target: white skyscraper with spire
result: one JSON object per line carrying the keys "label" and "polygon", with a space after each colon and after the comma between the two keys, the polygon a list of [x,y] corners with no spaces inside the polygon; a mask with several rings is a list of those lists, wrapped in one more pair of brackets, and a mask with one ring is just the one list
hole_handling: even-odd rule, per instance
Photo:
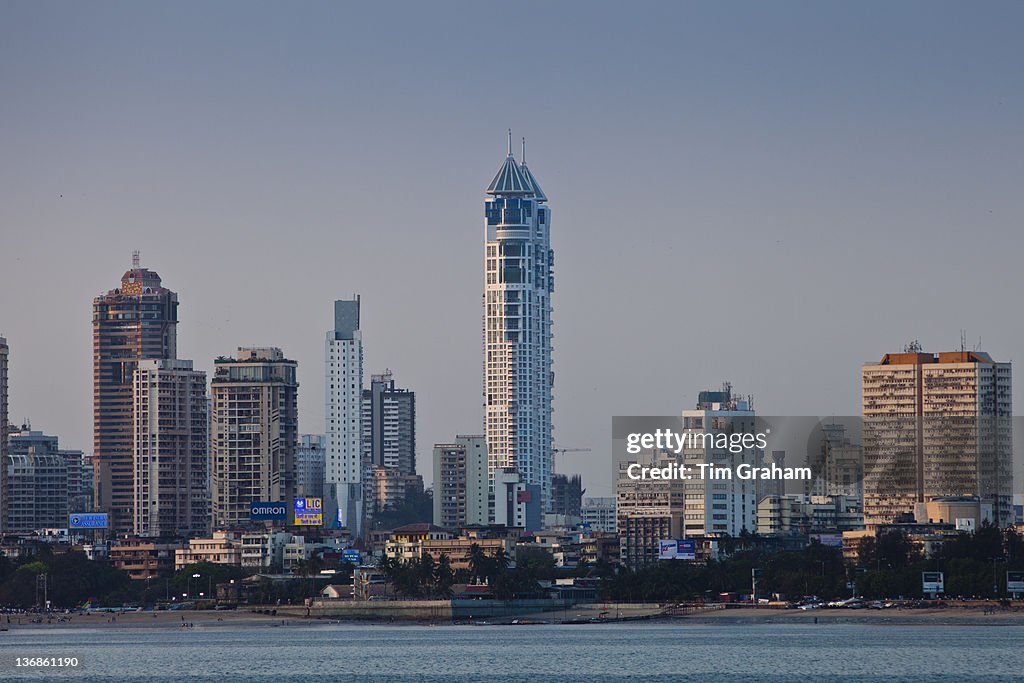
{"label": "white skyscraper with spire", "polygon": [[514,500],[494,500],[498,512],[527,504],[535,508],[532,518],[545,511],[549,505],[552,473],[552,371],[551,296],[554,286],[553,268],[554,254],[550,246],[550,213],[545,195],[525,163],[525,139],[521,164],[513,157],[510,131],[507,157],[486,190],[485,211],[484,384],[485,431],[488,453],[488,466],[492,487],[496,474],[518,473],[521,483]]}

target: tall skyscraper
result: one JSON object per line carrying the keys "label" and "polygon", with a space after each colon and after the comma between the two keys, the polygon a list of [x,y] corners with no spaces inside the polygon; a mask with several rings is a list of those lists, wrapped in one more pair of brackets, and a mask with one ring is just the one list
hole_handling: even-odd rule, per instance
{"label": "tall skyscraper", "polygon": [[213,468],[212,487],[214,528],[221,529],[243,525],[249,522],[250,503],[254,501],[291,501],[296,494],[295,455],[298,436],[298,423],[296,361],[286,359],[279,348],[239,348],[236,358],[218,358],[215,362],[215,374],[212,382]]}
{"label": "tall skyscraper", "polygon": [[6,471],[8,440],[8,364],[9,348],[5,337],[0,336],[0,532],[6,531],[5,524],[7,517],[7,490]]}
{"label": "tall skyscraper", "polygon": [[933,499],[964,496],[980,498],[981,506],[990,506],[992,520],[1001,527],[1012,523],[1012,403],[1011,364],[995,362],[987,353],[965,350],[935,354],[923,353],[915,342],[902,353],[887,354],[878,362],[862,366],[863,462],[864,518],[868,528],[894,521],[897,516],[911,513],[920,521],[927,519],[926,505]]}
{"label": "tall skyscraper", "polygon": [[133,524],[134,484],[133,449],[133,376],[139,361],[149,359],[171,359],[176,357],[177,294],[163,287],[158,273],[140,267],[137,251],[131,268],[122,277],[120,286],[93,300],[93,395],[95,502],[98,509],[110,514],[111,531],[118,533],[132,532]]}
{"label": "tall skyscraper", "polygon": [[506,159],[486,190],[485,211],[484,376],[485,429],[492,486],[498,471],[516,470],[525,485],[540,487],[542,513],[550,505],[552,466],[552,371],[551,296],[554,286],[554,253],[550,246],[550,209],[546,206],[547,198],[525,163],[518,163],[512,154],[510,133]]}
{"label": "tall skyscraper", "polygon": [[325,526],[346,526],[354,536],[361,535],[363,518],[362,485],[363,481],[361,420],[363,377],[363,352],[360,325],[360,298],[356,295],[353,300],[335,300],[333,329],[327,333],[325,352],[325,431],[327,448],[325,483]]}
{"label": "tall skyscraper", "polygon": [[209,501],[208,409],[205,372],[193,370],[191,360],[145,360],[139,362],[134,378],[135,424],[134,437],[135,461],[133,531],[136,535],[165,538],[201,536],[208,531],[210,522]]}
{"label": "tall skyscraper", "polygon": [[449,529],[455,529],[470,525],[486,525],[489,521],[489,483],[486,441],[484,436],[458,435],[453,443],[435,444],[433,450],[433,519],[435,525]]}

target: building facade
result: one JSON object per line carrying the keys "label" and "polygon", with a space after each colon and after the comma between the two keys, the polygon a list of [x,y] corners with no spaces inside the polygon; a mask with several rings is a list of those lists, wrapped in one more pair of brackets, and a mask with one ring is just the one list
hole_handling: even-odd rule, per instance
{"label": "building facade", "polygon": [[975,496],[993,507],[993,521],[1000,526],[1012,525],[1012,392],[1010,363],[995,362],[987,353],[972,351],[925,353],[914,343],[902,353],[887,354],[878,362],[862,366],[863,461],[864,471],[863,489],[865,522],[869,530],[909,513],[925,519],[927,503],[933,498]]}
{"label": "building facade", "polygon": [[635,463],[644,466],[661,468],[681,463],[681,459],[673,454],[659,451],[638,454],[634,459],[619,463],[616,485],[616,531],[620,540],[620,557],[623,564],[633,568],[641,567],[656,562],[659,556],[659,541],[683,538],[683,520],[685,485],[682,479],[637,480],[628,476],[629,466]]}
{"label": "building facade", "polygon": [[58,448],[58,438],[27,429],[9,433],[8,452],[4,462],[6,483],[7,517],[5,524],[6,531],[10,533],[29,533],[35,530],[47,528],[66,528],[68,523],[68,470],[65,458]]}
{"label": "building facade", "polygon": [[299,497],[323,498],[326,461],[326,436],[318,434],[303,434],[300,438],[296,453],[296,485]]}
{"label": "building facade", "polygon": [[486,439],[481,435],[458,435],[453,443],[435,444],[433,450],[433,519],[436,526],[448,529],[457,529],[465,526],[489,524],[489,484]]}
{"label": "building facade", "polygon": [[123,275],[119,287],[93,299],[93,404],[95,488],[95,504],[98,510],[109,513],[112,533],[129,533],[134,525],[133,400],[133,379],[138,362],[147,359],[171,359],[176,357],[177,294],[162,286],[159,274],[139,266],[137,252],[132,267]]}
{"label": "building facade", "polygon": [[552,498],[550,508],[552,514],[578,519],[581,515],[582,497],[584,492],[582,485],[582,479],[580,475],[553,474],[552,479]]}
{"label": "building facade", "polygon": [[499,471],[513,469],[521,475],[523,484],[540,487],[542,513],[549,508],[552,470],[552,318],[551,295],[554,288],[554,253],[550,245],[551,213],[545,195],[524,162],[520,165],[512,155],[510,136],[508,156],[486,190],[485,210],[484,367],[484,393],[485,431],[492,482]]}
{"label": "building facade", "polygon": [[210,522],[208,427],[209,421],[205,372],[193,370],[192,362],[185,360],[143,360],[138,363],[134,379],[134,483],[133,534],[142,537],[172,538],[200,536],[208,532]]}
{"label": "building facade", "polygon": [[357,295],[353,300],[335,300],[333,329],[327,333],[325,352],[325,430],[326,437],[325,508],[330,513],[325,518],[325,525],[347,527],[353,535],[361,535],[363,528],[363,504],[362,427],[363,351],[360,324],[360,299]]}
{"label": "building facade", "polygon": [[[740,464],[756,465],[760,456],[754,448],[744,448],[736,452],[727,447],[722,447],[718,435],[751,434],[755,432],[755,415],[751,401],[735,397],[727,383],[721,391],[700,391],[696,410],[682,411],[684,435],[705,436],[696,447],[683,447],[682,454],[686,465],[696,471],[699,464],[704,463],[729,467],[733,473]],[[716,534],[740,535],[742,531],[753,532],[757,527],[757,481],[735,477],[728,479],[715,479],[695,477],[685,483],[684,532],[686,536],[702,536]]]}
{"label": "building facade", "polygon": [[422,479],[415,474],[416,463],[415,448],[415,392],[396,387],[391,371],[387,370],[383,374],[371,376],[370,387],[362,390],[361,409],[361,425],[364,519],[369,520],[378,512],[402,505],[409,486],[422,490]]}
{"label": "building facade", "polygon": [[214,528],[221,529],[249,524],[249,504],[254,501],[292,501],[296,493],[295,462],[298,423],[296,361],[286,359],[279,348],[239,348],[236,358],[218,358],[215,363],[215,374],[211,384],[212,396],[213,456],[212,495]]}
{"label": "building facade", "polygon": [[583,499],[581,509],[582,524],[592,532],[597,533],[616,533],[616,497],[588,497]]}
{"label": "building facade", "polygon": [[361,422],[362,455],[364,465],[384,467],[395,470],[403,474],[416,474],[415,393],[407,389],[397,388],[390,369],[383,374],[371,376],[370,387],[362,391]]}

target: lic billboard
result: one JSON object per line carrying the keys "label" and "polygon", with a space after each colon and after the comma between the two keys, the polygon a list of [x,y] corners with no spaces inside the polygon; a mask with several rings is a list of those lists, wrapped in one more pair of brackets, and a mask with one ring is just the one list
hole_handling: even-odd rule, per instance
{"label": "lic billboard", "polygon": [[105,529],[109,526],[107,513],[73,513],[69,515],[69,529]]}
{"label": "lic billboard", "polygon": [[323,507],[321,498],[296,498],[294,501],[294,524],[297,526],[323,526]]}
{"label": "lic billboard", "polygon": [[359,550],[353,549],[344,549],[342,555],[343,562],[344,561],[358,566],[361,562],[361,555]]}
{"label": "lic billboard", "polygon": [[287,506],[286,502],[278,501],[252,501],[250,504],[250,521],[261,521],[284,520],[287,518]]}

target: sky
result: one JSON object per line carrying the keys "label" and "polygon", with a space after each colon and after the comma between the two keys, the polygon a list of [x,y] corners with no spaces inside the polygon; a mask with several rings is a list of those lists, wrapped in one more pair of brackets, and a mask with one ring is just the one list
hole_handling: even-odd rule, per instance
{"label": "sky", "polygon": [[[0,3],[0,332],[10,343],[10,418],[60,436],[63,447],[91,450],[91,299],[117,285],[135,249],[179,296],[178,354],[210,372],[213,358],[245,345],[278,346],[299,363],[301,431],[323,432],[323,345],[335,299],[361,294],[366,376],[391,368],[399,385],[417,391],[419,469],[430,483],[430,444],[482,430],[483,190],[504,159],[507,127],[526,139],[529,165],[549,198],[556,263],[554,304],[555,443],[592,452],[560,455],[556,471],[581,472],[589,495],[610,495],[612,415],[671,415],[694,405],[697,391],[729,381],[765,415],[858,415],[861,365],[916,340],[932,351],[978,346],[1000,360],[1017,361],[1024,342],[1024,317],[1020,313],[1024,147],[1020,3],[876,2],[523,2],[512,3],[8,2]],[[1024,381],[1018,381],[1014,402],[1024,406]]]}

